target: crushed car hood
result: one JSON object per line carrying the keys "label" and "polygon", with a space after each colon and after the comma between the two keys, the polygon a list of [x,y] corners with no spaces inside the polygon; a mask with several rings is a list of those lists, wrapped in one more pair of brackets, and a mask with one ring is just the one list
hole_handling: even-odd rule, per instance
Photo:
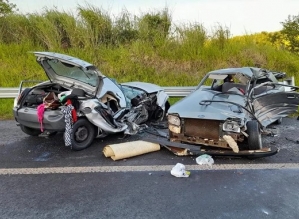
{"label": "crushed car hood", "polygon": [[233,102],[237,103],[244,107],[245,101],[244,97],[238,95],[226,94],[220,94],[214,91],[210,90],[196,90],[189,95],[170,107],[167,114],[173,114],[171,113],[178,114],[182,118],[191,118],[219,120],[225,120],[228,118],[244,118],[245,114],[243,109],[234,104],[222,102],[212,102],[205,104],[200,104],[202,101],[207,100],[223,101],[232,102],[232,99],[234,99]]}
{"label": "crushed car hood", "polygon": [[35,55],[38,62],[44,70],[48,77],[51,82],[55,83],[62,84],[69,87],[74,87],[84,89],[87,93],[95,95],[99,88],[100,88],[100,84],[104,75],[93,65],[83,60],[70,56],[63,54],[51,52],[34,52]]}

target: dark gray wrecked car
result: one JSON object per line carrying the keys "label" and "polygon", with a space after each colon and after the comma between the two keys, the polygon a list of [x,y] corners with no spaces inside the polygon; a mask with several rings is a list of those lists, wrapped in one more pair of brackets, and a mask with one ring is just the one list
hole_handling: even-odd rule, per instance
{"label": "dark gray wrecked car", "polygon": [[102,138],[110,134],[119,133],[123,133],[131,135],[136,134],[143,124],[149,121],[158,121],[163,119],[169,107],[168,96],[161,87],[154,84],[141,82],[130,82],[119,84],[104,75],[93,65],[77,58],[62,54],[50,52],[34,52],[37,61],[44,70],[49,80],[38,84],[29,88],[22,89],[23,82],[20,84],[19,95],[15,100],[13,110],[14,116],[22,131],[27,134],[33,136],[37,136],[43,133],[55,134],[57,132],[64,132],[64,136],[65,144],[75,150],[81,150],[89,146],[95,138]]}
{"label": "dark gray wrecked car", "polygon": [[297,111],[299,102],[299,95],[296,91],[298,87],[287,85],[277,80],[284,77],[286,73],[274,72],[260,68],[244,67],[242,68],[236,68],[222,69],[209,72],[202,80],[194,91],[189,95],[171,106],[168,112],[169,136],[171,142],[176,142],[200,145],[206,148],[233,150],[234,153],[240,153],[243,151],[264,151],[269,150],[262,147],[261,133],[267,126],[273,123],[280,123],[282,118]]}

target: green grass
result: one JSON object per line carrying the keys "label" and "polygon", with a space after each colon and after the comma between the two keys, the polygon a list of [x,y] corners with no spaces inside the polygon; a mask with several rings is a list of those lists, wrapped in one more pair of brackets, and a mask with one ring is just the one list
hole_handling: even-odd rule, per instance
{"label": "green grass", "polygon": [[[206,72],[220,68],[250,66],[259,66],[273,70],[287,72],[289,76],[295,75],[297,85],[299,81],[298,73],[299,69],[298,55],[289,52],[273,44],[264,37],[257,41],[258,35],[246,35],[238,37],[230,37],[229,29],[219,26],[210,31],[200,24],[184,24],[177,26],[171,23],[171,15],[165,10],[152,13],[146,13],[137,18],[125,10],[118,17],[113,17],[107,12],[93,6],[78,6],[78,14],[60,12],[55,9],[46,9],[40,13],[28,14],[13,14],[0,18],[0,87],[17,87],[21,80],[43,80],[47,79],[42,69],[36,62],[34,56],[30,51],[50,51],[64,53],[80,58],[96,65],[104,75],[115,79],[119,82],[134,81],[141,81],[153,83],[163,86],[196,86]],[[0,100],[1,105],[0,118],[11,118],[12,100]]]}
{"label": "green grass", "polygon": [[13,119],[12,106],[13,108],[13,99],[0,99],[0,120],[9,119]]}

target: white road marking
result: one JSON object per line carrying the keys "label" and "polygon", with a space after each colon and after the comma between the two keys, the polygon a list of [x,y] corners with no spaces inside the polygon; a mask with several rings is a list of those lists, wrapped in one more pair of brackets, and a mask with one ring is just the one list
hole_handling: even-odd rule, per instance
{"label": "white road marking", "polygon": [[[114,172],[133,172],[148,171],[152,172],[159,171],[170,171],[174,165],[159,165],[155,166],[109,166],[89,167],[91,166],[85,167],[62,167],[40,168],[14,168],[0,169],[0,175],[15,175],[38,174],[56,174],[65,173],[63,174],[72,173],[91,173]],[[263,170],[268,169],[266,170],[289,169],[299,169],[299,163],[273,163],[271,164],[216,164],[211,167],[204,165],[185,165],[187,170],[222,170]]]}

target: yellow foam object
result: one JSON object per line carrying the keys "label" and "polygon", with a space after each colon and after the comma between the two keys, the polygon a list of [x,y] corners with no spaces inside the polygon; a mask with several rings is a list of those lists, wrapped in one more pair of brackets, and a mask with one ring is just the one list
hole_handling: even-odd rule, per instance
{"label": "yellow foam object", "polygon": [[140,141],[135,141],[122,143],[109,145],[105,146],[103,150],[105,157],[111,157],[114,161],[122,159],[140,155],[160,150],[160,146],[159,144],[138,140]]}

